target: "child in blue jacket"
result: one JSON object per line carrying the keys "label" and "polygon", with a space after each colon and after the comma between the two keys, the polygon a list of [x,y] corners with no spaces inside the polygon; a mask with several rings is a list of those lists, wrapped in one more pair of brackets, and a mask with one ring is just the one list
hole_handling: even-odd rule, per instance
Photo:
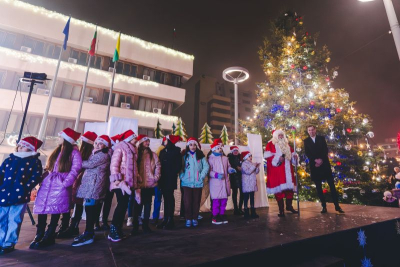
{"label": "child in blue jacket", "polygon": [[19,142],[15,152],[5,159],[0,168],[0,255],[14,251],[14,247],[18,240],[20,228],[22,223],[27,204],[30,200],[31,190],[39,183],[42,173],[42,165],[39,159],[40,154],[36,150],[41,147],[43,142],[31,136],[23,139]]}

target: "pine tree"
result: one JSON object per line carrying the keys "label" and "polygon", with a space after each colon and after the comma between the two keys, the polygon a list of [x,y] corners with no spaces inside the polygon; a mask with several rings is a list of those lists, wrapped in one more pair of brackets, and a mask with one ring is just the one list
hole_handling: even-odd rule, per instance
{"label": "pine tree", "polygon": [[158,139],[160,139],[164,137],[164,136],[162,132],[161,124],[158,119],[157,124],[157,125],[155,129],[155,137]]}
{"label": "pine tree", "polygon": [[202,128],[201,133],[200,139],[199,137],[199,142],[203,144],[212,144],[213,140],[213,137],[210,126],[209,126],[206,122]]}
{"label": "pine tree", "polygon": [[224,125],[222,129],[220,137],[222,141],[222,142],[224,145],[228,145],[229,143],[229,137],[227,129],[225,125]]}
{"label": "pine tree", "polygon": [[175,135],[176,128],[175,123],[173,123],[172,128],[172,135]]}
{"label": "pine tree", "polygon": [[[267,80],[258,84],[257,101],[254,110],[254,117],[247,121],[240,121],[243,128],[242,139],[247,131],[261,134],[265,143],[271,138],[271,130],[276,129],[283,129],[290,138],[289,132],[292,127],[297,128],[297,135],[296,142],[301,164],[298,172],[302,186],[300,192],[303,199],[312,200],[317,198],[315,189],[311,189],[311,182],[307,165],[308,161],[304,154],[302,139],[307,137],[307,125],[315,125],[319,134],[325,136],[329,147],[331,164],[338,189],[343,202],[354,203],[367,203],[372,195],[376,200],[382,196],[373,192],[382,191],[384,186],[380,181],[379,152],[373,151],[369,143],[373,136],[370,118],[366,115],[357,113],[355,109],[355,102],[351,101],[347,92],[343,89],[334,88],[333,80],[338,76],[337,68],[328,68],[331,54],[326,46],[321,47],[317,46],[317,37],[308,33],[303,26],[303,18],[292,11],[281,15],[272,25],[271,37],[265,39],[263,45],[258,52]],[[365,149],[360,148],[364,142]],[[352,188],[358,189],[351,193]],[[290,137],[291,142],[295,141]]]}
{"label": "pine tree", "polygon": [[181,118],[179,118],[177,124],[176,128],[174,132],[174,134],[181,137],[183,142],[187,140],[187,135],[186,131],[184,127],[184,124]]}

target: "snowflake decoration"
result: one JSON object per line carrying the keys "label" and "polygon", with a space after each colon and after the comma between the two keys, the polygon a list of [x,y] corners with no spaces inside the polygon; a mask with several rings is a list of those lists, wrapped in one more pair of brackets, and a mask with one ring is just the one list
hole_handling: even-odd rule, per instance
{"label": "snowflake decoration", "polygon": [[360,231],[358,233],[358,237],[359,245],[363,247],[363,249],[366,244],[366,238],[367,238],[365,234],[365,232],[360,229]]}
{"label": "snowflake decoration", "polygon": [[361,267],[373,267],[373,266],[370,259],[366,258],[365,256],[364,259],[360,262],[362,263]]}

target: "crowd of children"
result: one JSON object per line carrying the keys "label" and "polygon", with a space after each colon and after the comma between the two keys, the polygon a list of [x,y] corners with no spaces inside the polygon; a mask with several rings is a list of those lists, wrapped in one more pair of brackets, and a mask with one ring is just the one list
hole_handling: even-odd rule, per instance
{"label": "crowd of children", "polygon": [[[108,239],[116,243],[125,237],[122,228],[128,208],[134,210],[129,213],[132,227],[131,235],[138,235],[140,218],[143,210],[142,233],[151,233],[149,222],[153,196],[155,195],[153,219],[158,222],[161,196],[164,200],[164,220],[157,225],[157,229],[173,229],[175,225],[174,220],[175,203],[174,192],[177,188],[178,176],[181,183],[185,227],[197,227],[205,178],[209,177],[212,217],[212,224],[229,223],[225,211],[232,186],[235,215],[242,215],[246,218],[258,218],[254,206],[254,193],[257,189],[257,175],[260,163],[253,163],[251,152],[245,151],[240,154],[238,146],[232,146],[228,157],[224,155],[222,141],[216,138],[207,157],[201,150],[201,145],[196,138],[189,138],[184,152],[177,145],[181,138],[172,134],[164,137],[161,148],[155,153],[150,148],[150,138],[145,135],[137,135],[131,130],[112,137],[105,135],[98,136],[95,132],[87,132],[82,135],[68,127],[59,133],[58,145],[48,158],[44,171],[37,151],[43,143],[34,137],[27,137],[18,142],[16,150],[0,166],[0,254],[12,252],[18,239],[20,229],[31,191],[36,185],[40,185],[34,205],[33,212],[38,218],[36,235],[30,245],[29,249],[40,249],[55,244],[56,238],[75,238],[71,245],[76,247],[94,243],[95,230],[109,230]],[[114,193],[118,201],[110,226],[107,221]],[[80,234],[78,227],[84,210],[86,214],[85,230]],[[98,222],[103,210],[102,225]],[[50,222],[47,227],[47,216],[50,215]],[[250,213],[247,207],[250,199]],[[74,217],[69,216],[74,209]],[[241,209],[244,201],[244,213]],[[77,143],[80,138],[80,148]]]}

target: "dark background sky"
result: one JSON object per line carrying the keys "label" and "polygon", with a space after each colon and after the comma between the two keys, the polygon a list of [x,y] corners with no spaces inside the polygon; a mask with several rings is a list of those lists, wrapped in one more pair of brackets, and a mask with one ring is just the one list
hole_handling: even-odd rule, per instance
{"label": "dark background sky", "polygon": [[[376,135],[375,142],[395,136],[400,129],[400,106],[398,102],[400,98],[400,62],[394,45],[393,36],[388,34],[389,24],[382,0],[364,3],[353,0],[240,0],[203,0],[199,1],[189,0],[124,0],[27,0],[27,2],[66,14],[70,14],[75,18],[90,22],[161,45],[172,47],[172,30],[176,27],[177,35],[174,48],[178,50],[195,56],[194,67],[194,77],[205,74],[220,78],[223,68],[237,65],[247,68],[250,72],[251,78],[241,86],[246,86],[250,89],[256,89],[255,83],[266,80],[257,54],[258,47],[262,44],[263,37],[269,34],[269,22],[287,9],[291,9],[304,16],[305,26],[310,33],[320,32],[318,45],[327,44],[332,53],[331,67],[339,65],[339,76],[335,81],[333,87],[346,89],[350,94],[350,99],[357,102],[356,109],[360,112],[369,114],[373,120],[374,131]],[[395,8],[400,19],[400,1],[394,0]],[[382,37],[369,44],[367,44],[382,35]]]}

